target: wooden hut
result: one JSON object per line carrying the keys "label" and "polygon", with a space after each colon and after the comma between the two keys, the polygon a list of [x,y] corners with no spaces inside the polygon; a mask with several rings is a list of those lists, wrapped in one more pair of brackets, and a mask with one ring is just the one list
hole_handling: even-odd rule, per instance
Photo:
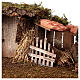
{"label": "wooden hut", "polygon": [[[26,54],[31,52],[29,51],[31,50],[32,55],[31,53],[32,59],[30,59],[39,63],[40,64],[41,62],[44,66],[46,63],[47,67],[48,65],[53,66],[54,61],[55,63],[56,54],[55,54],[53,49],[52,47],[54,46],[59,49],[66,49],[71,50],[71,48],[74,43],[74,36],[69,30],[64,31],[60,31],[44,27],[45,26],[40,25],[40,19],[47,19],[51,20],[52,19],[51,10],[46,8],[44,8],[39,4],[40,5],[35,4],[30,5],[23,3],[25,4],[16,4],[3,2],[2,5],[2,57],[14,57],[15,55],[15,59],[19,60],[17,61],[22,60],[22,61],[26,58]],[[35,61],[34,59],[35,57]]]}
{"label": "wooden hut", "polygon": [[[27,33],[25,32],[28,31],[33,28],[37,31],[41,31],[43,32],[41,33],[42,32],[38,33],[41,34],[41,38],[43,36],[44,38],[44,29],[38,28],[34,26],[36,26],[35,24],[37,21],[38,23],[41,18],[48,18],[50,19],[51,10],[46,8],[43,8],[40,3],[39,5],[36,4],[30,4],[32,5],[27,4],[23,3],[25,4],[16,4],[15,2],[15,4],[8,2],[2,2],[2,56],[5,57],[13,57],[15,55],[16,51],[17,48],[20,41],[23,37],[23,34]],[[38,36],[37,32],[36,31],[36,36]]]}

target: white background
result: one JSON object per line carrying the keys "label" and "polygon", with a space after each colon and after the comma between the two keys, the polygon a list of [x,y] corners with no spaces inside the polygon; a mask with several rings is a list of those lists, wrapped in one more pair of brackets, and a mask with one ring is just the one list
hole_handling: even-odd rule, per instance
{"label": "white background", "polygon": [[[52,14],[55,15],[55,14],[61,17],[61,15],[62,17],[64,13],[70,22],[71,20],[71,22],[73,25],[77,25],[79,28],[80,24],[80,0],[3,0],[0,2],[4,1],[2,2],[10,2],[19,3],[24,2],[28,4],[32,4],[35,3],[40,4],[38,3],[42,2],[42,5],[45,7],[52,9]],[[0,10],[0,16],[1,14],[0,18],[1,22],[0,20],[1,23],[0,24],[2,24],[2,14],[1,16],[2,11]],[[2,43],[1,39],[0,40],[1,44],[0,42],[0,51],[2,51],[2,45],[1,47]],[[1,28],[2,25],[0,27],[0,36],[3,36],[2,35],[2,28],[1,30],[2,26]],[[2,71],[2,67],[1,65],[0,71],[1,71],[0,73],[2,74],[2,72],[1,69]],[[2,3],[0,3],[0,9],[1,9],[1,6],[2,8]],[[0,62],[0,66],[2,63],[2,59]],[[2,52],[0,53],[1,55],[0,56],[2,56]],[[1,78],[2,76],[0,74],[0,76]],[[79,58],[79,62],[80,63],[80,60]],[[80,71],[80,69],[79,67],[79,71]],[[80,66],[80,64],[79,64],[79,66]],[[0,37],[1,38],[3,37]],[[79,51],[80,53],[80,50]]]}

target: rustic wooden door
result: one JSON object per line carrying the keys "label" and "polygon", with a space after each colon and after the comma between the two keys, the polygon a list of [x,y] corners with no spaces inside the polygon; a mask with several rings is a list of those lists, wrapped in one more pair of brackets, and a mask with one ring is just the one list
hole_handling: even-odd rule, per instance
{"label": "rustic wooden door", "polygon": [[15,42],[16,36],[17,26],[16,21],[16,17],[2,16],[2,57],[12,57],[16,54],[15,53],[17,47],[17,43]]}

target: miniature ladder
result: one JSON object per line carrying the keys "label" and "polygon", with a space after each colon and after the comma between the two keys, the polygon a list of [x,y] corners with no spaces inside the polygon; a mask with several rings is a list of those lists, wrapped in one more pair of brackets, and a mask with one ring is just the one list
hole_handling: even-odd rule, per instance
{"label": "miniature ladder", "polygon": [[[44,65],[45,66],[53,67],[53,64],[55,62],[56,54],[54,54],[54,50],[51,50],[51,46],[50,46],[50,43],[47,43],[47,39],[44,39],[44,40],[39,40],[39,37],[36,37],[36,40],[34,42],[32,42],[32,45],[30,45],[31,53],[30,55],[31,55],[31,60],[32,60],[32,62],[36,63],[41,65]],[[36,42],[34,43],[34,42]],[[35,44],[36,43],[36,44]]]}

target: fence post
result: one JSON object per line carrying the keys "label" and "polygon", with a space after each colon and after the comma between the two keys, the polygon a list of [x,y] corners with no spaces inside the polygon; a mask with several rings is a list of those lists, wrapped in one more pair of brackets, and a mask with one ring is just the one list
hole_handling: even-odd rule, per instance
{"label": "fence post", "polygon": [[[46,50],[46,42],[47,38],[44,38],[44,50]],[[43,58],[43,65],[45,65],[45,60]],[[45,57],[45,54],[43,54],[43,57]]]}
{"label": "fence post", "polygon": [[53,31],[53,45],[54,47],[55,37],[55,31]]}
{"label": "fence post", "polygon": [[[31,62],[33,62],[33,48],[32,51]],[[32,46],[34,46],[34,41],[32,41]]]}
{"label": "fence post", "polygon": [[[40,48],[42,48],[42,40],[40,40]],[[41,52],[39,52],[40,53],[39,62],[40,65],[41,60],[40,56],[41,58]]]}
{"label": "fence post", "polygon": [[[38,47],[39,45],[38,45],[39,39],[37,36],[36,40],[36,44],[35,46],[33,42],[32,45],[32,47],[30,47],[32,50],[32,54],[31,57],[32,55],[32,60],[34,60],[34,62],[42,65],[53,67],[54,57],[55,59],[56,55],[54,55],[54,51],[53,48],[51,53],[50,50],[51,47],[49,46],[51,46],[49,42],[48,45],[48,51],[46,51],[46,47],[47,43],[46,45],[47,39],[44,38],[44,41],[43,43],[44,45],[42,49],[42,43],[43,39],[42,41],[41,39],[39,44],[40,44],[40,48]],[[33,50],[35,50],[35,54],[33,56],[34,51],[33,53]],[[39,51],[39,55],[37,54]],[[35,56],[35,60],[33,59]],[[44,55],[41,54],[42,52],[43,54]]]}
{"label": "fence post", "polygon": [[48,51],[50,51],[50,43],[48,43]]}
{"label": "fence post", "polygon": [[[39,52],[35,51],[35,64],[37,61],[37,53]],[[36,37],[36,47],[38,47],[38,43],[39,37]]]}
{"label": "fence post", "polygon": [[47,65],[45,66],[49,66],[49,60],[47,60]]}
{"label": "fence post", "polygon": [[62,31],[62,49],[63,47],[63,39],[64,33]]}
{"label": "fence post", "polygon": [[47,30],[45,28],[45,40],[46,38]]}
{"label": "fence post", "polygon": [[53,62],[51,60],[51,67],[53,67]]}

